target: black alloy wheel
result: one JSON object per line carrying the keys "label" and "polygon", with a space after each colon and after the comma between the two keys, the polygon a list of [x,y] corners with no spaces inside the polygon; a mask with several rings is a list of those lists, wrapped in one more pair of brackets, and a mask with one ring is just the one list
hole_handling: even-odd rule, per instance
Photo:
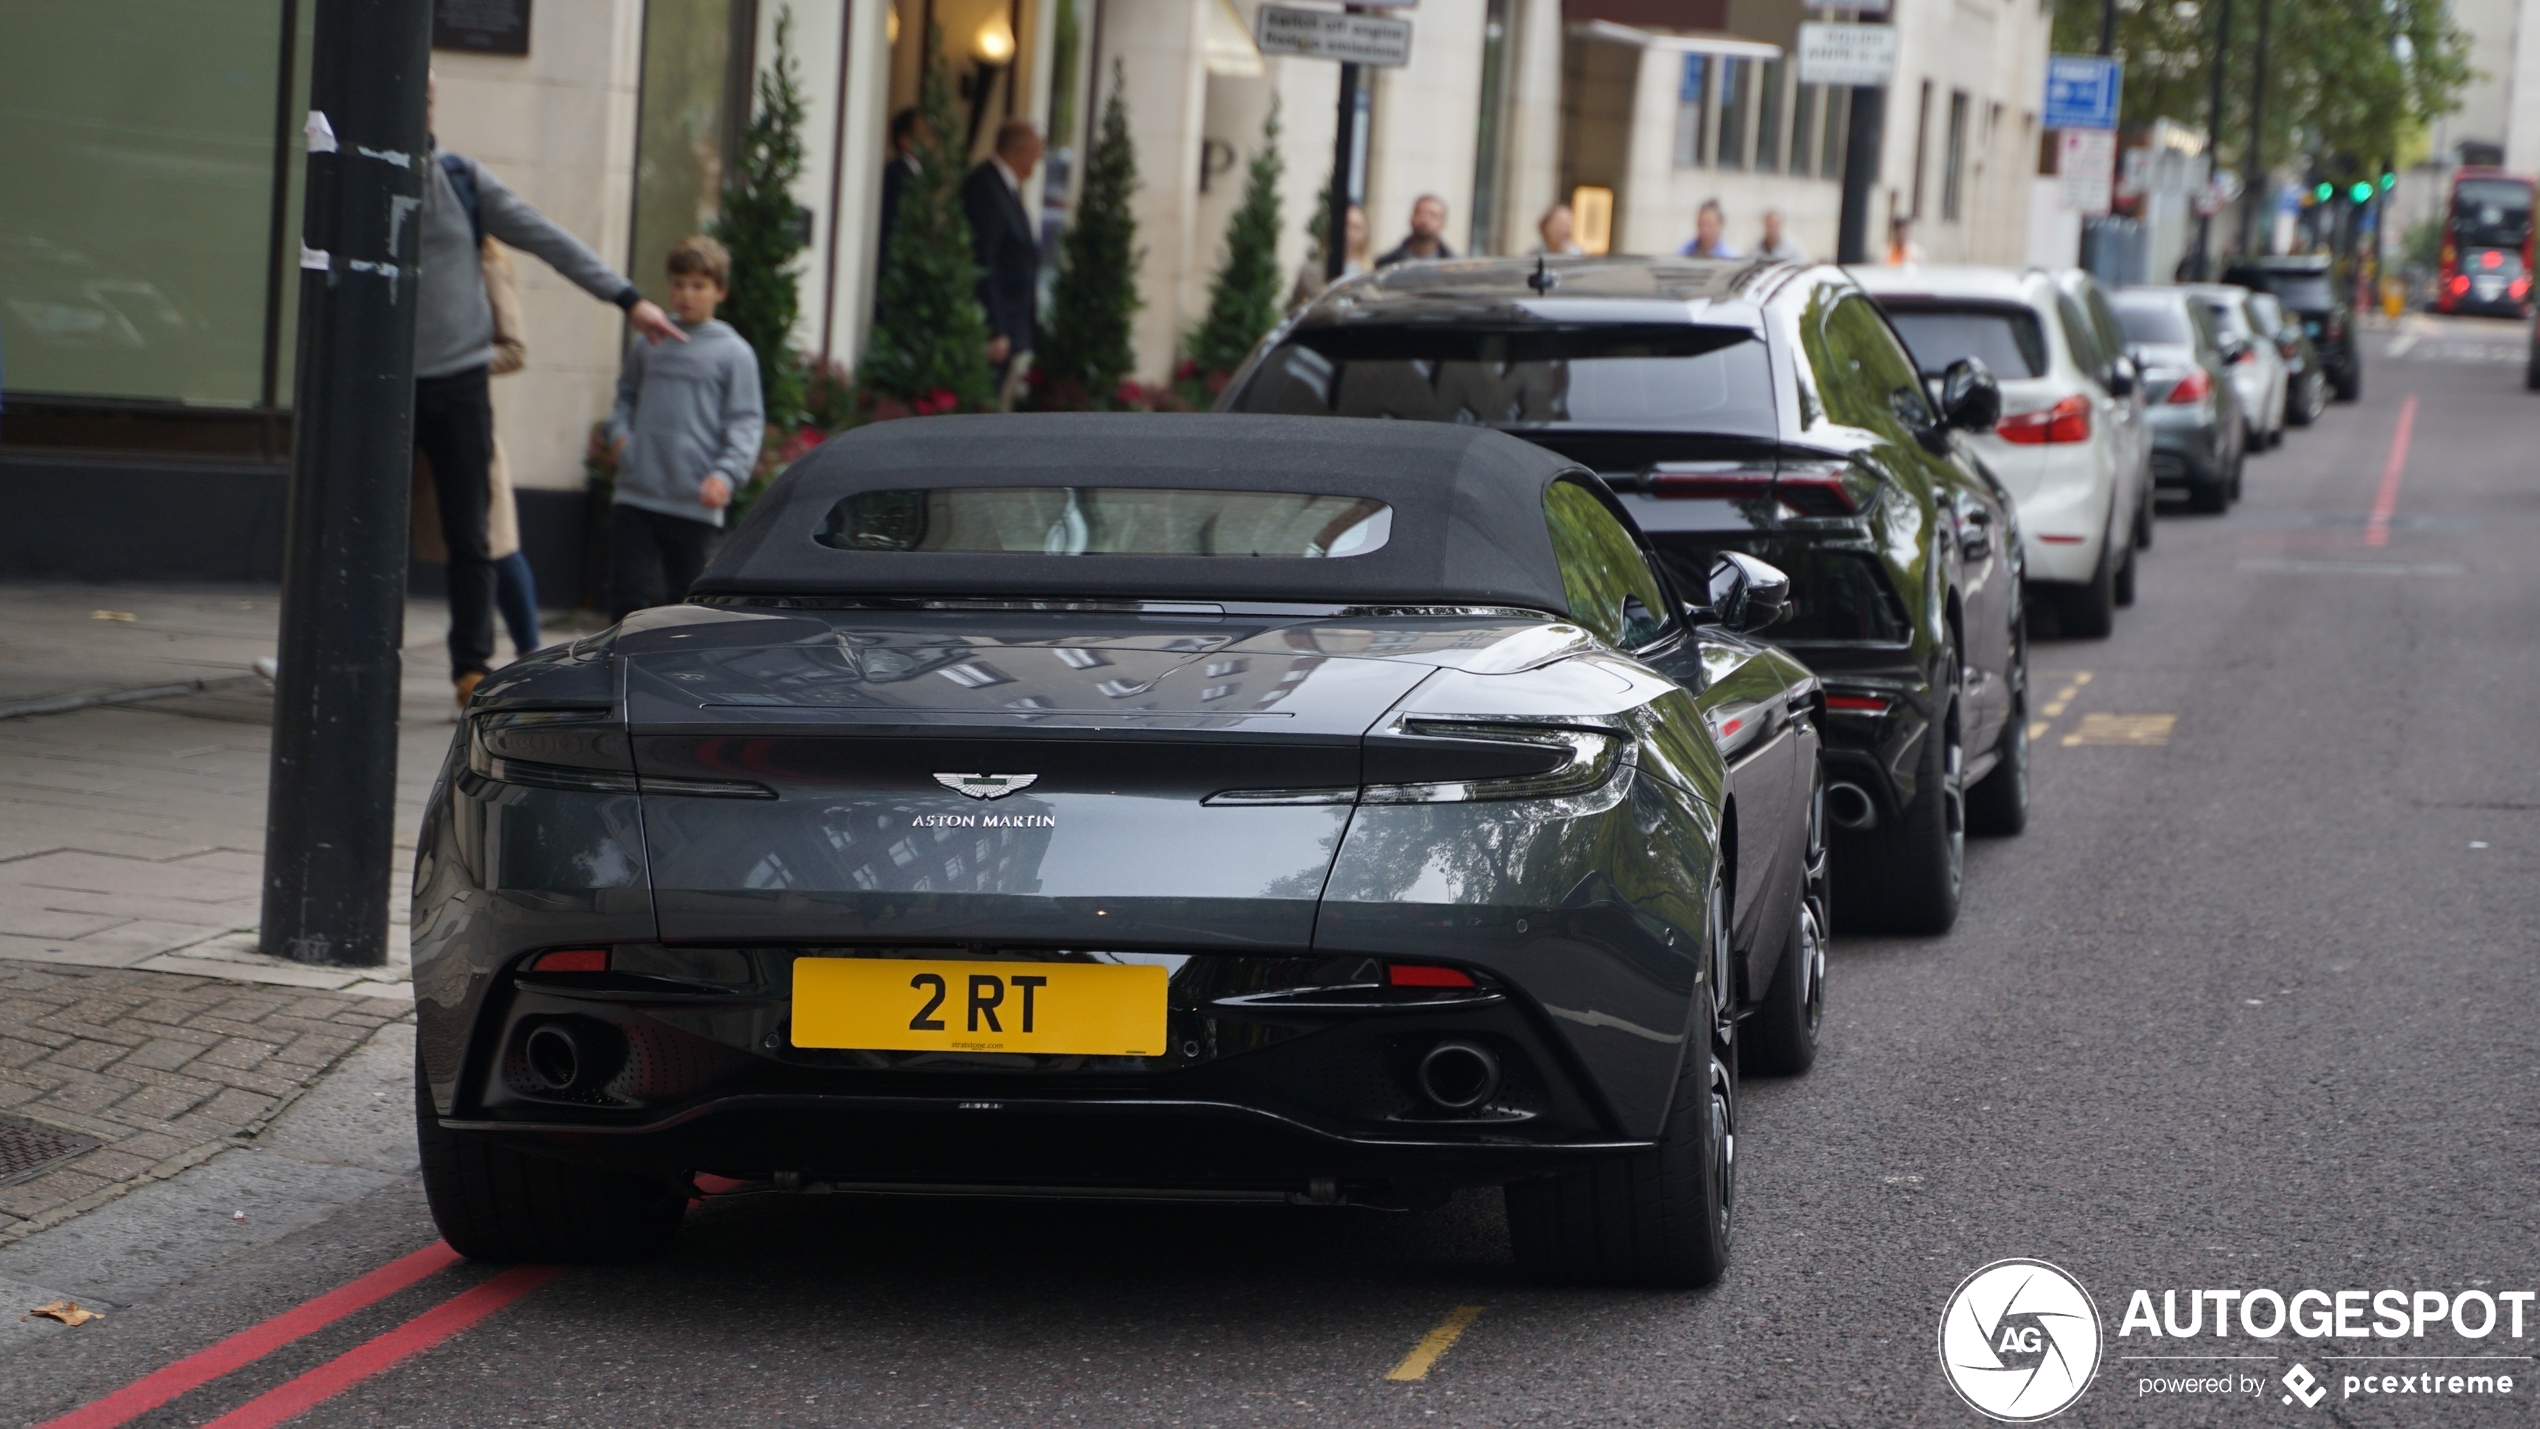
{"label": "black alloy wheel", "polygon": [[[1916,758],[1914,796],[1894,823],[1836,840],[1834,879],[1840,931],[1938,935],[1947,932],[1957,917],[1963,880],[1966,809],[1961,689],[1954,685],[1947,689],[1940,715],[1925,729]],[[1957,674],[1956,651],[1945,650],[1941,668]]]}
{"label": "black alloy wheel", "polygon": [[1507,1184],[1503,1193],[1512,1246],[1521,1268],[1537,1278],[1558,1283],[1688,1289],[1711,1285],[1727,1268],[1734,1222],[1738,1062],[1733,1013],[1721,982],[1727,968],[1725,900],[1715,877],[1709,900],[1709,986],[1699,990],[1710,1033],[1681,1060],[1667,1122],[1655,1146],[1558,1175]]}
{"label": "black alloy wheel", "polygon": [[1824,1008],[1830,867],[1823,811],[1825,783],[1821,766],[1816,772],[1808,809],[1805,852],[1793,914],[1771,985],[1760,1005],[1741,1025],[1740,1069],[1768,1075],[1797,1076],[1809,1071],[1816,1056]]}
{"label": "black alloy wheel", "polygon": [[685,1190],[672,1184],[529,1155],[496,1139],[440,1126],[418,1059],[416,1082],[416,1122],[422,1179],[434,1222],[448,1245],[470,1259],[498,1263],[628,1263],[655,1258],[670,1249],[685,1217]]}

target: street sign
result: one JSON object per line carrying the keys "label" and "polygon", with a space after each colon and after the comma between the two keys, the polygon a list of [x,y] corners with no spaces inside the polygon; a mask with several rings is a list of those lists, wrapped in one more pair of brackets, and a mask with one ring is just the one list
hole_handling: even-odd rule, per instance
{"label": "street sign", "polygon": [[1387,16],[1300,9],[1266,3],[1259,8],[1256,23],[1256,41],[1262,52],[1298,55],[1379,67],[1399,67],[1408,64],[1412,35],[1412,22]]}
{"label": "street sign", "polygon": [[2117,127],[2122,80],[2122,62],[2111,57],[2057,54],[2048,56],[2042,123],[2047,129],[2089,129],[2112,130]]}
{"label": "street sign", "polygon": [[2117,143],[2114,129],[2068,128],[2059,131],[2058,177],[2061,183],[2061,204],[2068,211],[2090,217],[2104,217],[2111,211],[2111,196],[2115,178]]}
{"label": "street sign", "polygon": [[1891,81],[1896,65],[1897,30],[1888,25],[1807,22],[1798,26],[1798,79],[1799,83],[1863,87],[1886,87]]}

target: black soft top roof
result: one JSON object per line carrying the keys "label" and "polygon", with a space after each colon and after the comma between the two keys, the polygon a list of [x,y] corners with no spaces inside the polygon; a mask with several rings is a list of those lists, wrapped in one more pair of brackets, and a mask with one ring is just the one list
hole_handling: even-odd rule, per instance
{"label": "black soft top roof", "polygon": [[[777,479],[715,557],[694,590],[699,594],[1101,598],[1509,605],[1568,615],[1568,603],[1551,547],[1541,497],[1551,481],[1586,469],[1541,447],[1484,428],[1320,417],[1128,414],[1017,415],[905,420],[866,426],[829,440]],[[838,501],[864,491],[984,486],[1091,486],[1213,489],[1349,496],[1383,501],[1394,511],[1387,544],[1363,555],[1325,559],[858,551],[833,548],[815,540]]]}

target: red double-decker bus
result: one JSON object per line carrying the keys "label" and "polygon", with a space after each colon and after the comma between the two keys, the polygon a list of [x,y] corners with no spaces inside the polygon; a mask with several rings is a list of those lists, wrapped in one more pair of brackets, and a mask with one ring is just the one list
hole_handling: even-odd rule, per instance
{"label": "red double-decker bus", "polygon": [[2435,308],[2444,313],[2482,313],[2520,318],[2530,315],[2534,266],[2534,182],[2530,178],[2491,168],[2465,167],[2454,171],[2445,214]]}

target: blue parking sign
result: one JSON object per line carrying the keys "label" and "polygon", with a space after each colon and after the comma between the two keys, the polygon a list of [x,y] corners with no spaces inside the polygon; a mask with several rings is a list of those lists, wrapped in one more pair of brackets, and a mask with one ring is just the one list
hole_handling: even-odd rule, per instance
{"label": "blue parking sign", "polygon": [[2046,72],[2043,123],[2049,129],[2112,129],[2117,127],[2122,79],[2122,62],[2093,55],[2050,55]]}

